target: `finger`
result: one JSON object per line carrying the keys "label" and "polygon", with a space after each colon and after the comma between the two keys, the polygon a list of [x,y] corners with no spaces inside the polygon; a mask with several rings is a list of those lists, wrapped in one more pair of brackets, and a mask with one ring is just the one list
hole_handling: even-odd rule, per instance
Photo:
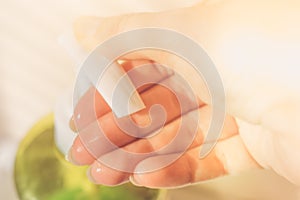
{"label": "finger", "polygon": [[70,121],[70,127],[76,131],[79,131],[86,127],[86,126],[94,121],[95,121],[100,117],[111,111],[111,109],[104,99],[99,93],[96,89],[95,87],[90,87],[88,91],[81,98],[75,108],[73,116]]}
{"label": "finger", "polygon": [[[144,13],[105,18],[91,17],[85,17],[78,19],[74,25],[74,31],[77,39],[81,45],[90,51],[102,42],[119,33],[139,28],[150,27],[158,27],[167,28],[181,32],[190,37],[196,39],[200,38],[199,43],[200,44],[212,43],[211,35],[206,33],[206,27],[201,28],[202,25],[209,23],[208,16],[196,16],[203,12],[201,12],[203,8],[197,10],[190,8],[185,8],[172,11],[157,13]],[[206,83],[203,79],[190,63],[171,53],[160,50],[142,50],[122,56],[122,58],[133,59],[146,59],[153,60],[161,64],[172,67],[176,71],[181,74],[184,78],[190,82],[192,87],[196,92],[200,99],[208,103],[210,102],[210,95],[208,89],[207,91]],[[149,38],[138,38],[141,39],[149,40]],[[200,22],[205,18],[205,23]],[[194,27],[198,27],[196,32]],[[186,21],[190,22],[192,23],[186,23]],[[205,11],[206,15],[207,15],[207,11]]]}
{"label": "finger", "polygon": [[74,132],[77,132],[77,130],[74,119],[74,115],[73,117],[72,115],[69,121],[69,125],[70,129]]}
{"label": "finger", "polygon": [[[150,126],[149,129],[145,129],[145,133],[143,128],[139,129],[138,127],[131,127],[127,132],[131,134],[130,136],[120,128],[115,119],[113,113],[109,113],[101,117],[97,122],[93,123],[79,133],[81,136],[86,138],[85,142],[90,142],[87,140],[91,140],[91,144],[93,143],[95,148],[94,151],[99,156],[114,149],[108,148],[110,144],[104,145],[105,137],[106,137],[114,144],[118,147],[123,146],[135,140],[135,137],[131,135],[136,135],[144,136],[150,133],[156,129],[159,124],[151,123],[154,126]],[[151,116],[151,121],[148,114],[151,106],[156,104],[160,105],[164,108],[167,113],[166,119],[166,123],[167,123],[175,119],[176,117],[181,115],[181,109],[176,97],[172,92],[165,88],[159,85],[157,85],[148,90],[140,95],[147,108],[131,115],[132,120],[138,125],[142,126],[146,126],[151,122],[149,121],[161,123],[161,115],[155,115]],[[101,127],[102,131],[105,135],[99,135],[99,127]],[[119,122],[123,123],[121,122],[122,118]]]}
{"label": "finger", "polygon": [[[177,118],[170,123],[166,124],[161,130],[150,137],[141,139],[127,145],[122,148],[128,152],[135,153],[150,153],[153,151],[157,151],[165,147],[173,142],[174,148],[170,148],[169,152],[165,151],[164,153],[173,153],[179,152],[182,150],[190,149],[194,148],[203,144],[204,139],[207,135],[210,124],[209,122],[211,118],[212,110],[210,106],[204,105],[199,108],[188,113],[179,118]],[[234,119],[230,116],[226,115],[222,131],[218,140],[219,141],[226,139],[238,134],[238,129]],[[195,130],[191,129],[192,125],[196,123]],[[182,129],[183,124],[183,122],[189,125],[183,128]],[[182,147],[181,143],[182,144],[187,144],[187,147]],[[183,131],[184,134],[179,135],[179,131]],[[113,154],[115,152],[111,152],[112,157],[114,157]],[[177,136],[179,139],[175,140]]]}
{"label": "finger", "polygon": [[[76,107],[75,112],[75,116],[81,116],[76,120],[81,120],[80,123],[75,123],[74,117],[71,118],[70,123],[70,127],[76,132],[81,130],[93,122],[95,122],[99,117],[103,116],[109,112],[112,112],[108,105],[103,98],[94,87],[91,87],[81,99]],[[144,60],[134,60],[132,61],[123,61],[122,65],[127,73],[130,71],[129,76],[135,86],[139,85],[142,80],[151,83],[155,83],[163,80],[172,75],[172,71],[156,66],[152,61]],[[70,161],[79,165],[91,164],[94,160],[91,155],[82,144],[79,137],[76,137],[72,148],[69,153],[69,159]],[[143,92],[153,86],[153,84],[149,84],[137,89],[139,92]],[[144,67],[142,70],[137,67],[147,65],[146,71]],[[149,74],[153,75],[149,78]],[[128,136],[126,140],[130,140]],[[135,68],[136,66],[136,70],[132,70]]]}
{"label": "finger", "polygon": [[[139,59],[137,60],[123,60],[122,65],[122,66],[127,73],[131,80],[134,85],[134,86],[138,87],[137,89],[139,93],[143,92],[151,87],[156,83],[158,83],[171,76],[175,74],[174,73],[170,68],[164,67],[161,65],[150,60]],[[149,83],[145,85],[144,83]]]}
{"label": "finger", "polygon": [[144,171],[150,163],[156,163],[163,162],[169,155],[158,156],[149,158],[141,162],[136,168],[136,172],[133,176],[133,181],[135,184],[153,188],[158,188],[167,187],[167,188],[187,185],[211,179],[228,174],[238,173],[242,171],[260,167],[248,153],[241,140],[238,134],[235,136],[219,142],[214,150],[206,157],[202,159],[199,159],[199,152],[200,148],[195,148],[190,150],[172,164],[154,172],[144,173]]}
{"label": "finger", "polygon": [[[109,164],[112,166],[121,171],[133,171],[136,165],[142,160],[157,154],[167,154],[182,153],[189,149],[191,149],[203,144],[205,138],[207,134],[210,124],[198,125],[210,118],[210,109],[207,105],[190,112],[179,118],[176,119],[162,128],[163,129],[157,132],[150,137],[137,140],[121,148],[106,154],[100,157],[99,160],[104,161],[110,161],[110,158],[114,158],[114,162]],[[224,126],[221,134],[219,140],[223,140],[237,134],[237,127],[232,117],[227,116],[225,120]],[[149,164],[148,169],[155,168],[155,164]],[[124,155],[124,151],[128,152],[129,154]],[[139,157],[134,157],[135,154],[139,154]]]}
{"label": "finger", "polygon": [[[99,117],[103,116],[109,112],[111,112],[111,110],[108,105],[103,98],[94,87],[91,87],[81,99],[77,105],[74,113],[77,118],[75,121],[73,116],[70,121],[70,127],[76,132],[81,130],[93,122],[95,122]],[[141,81],[147,82],[151,83],[141,87],[137,89],[140,93],[148,89],[154,85],[154,83],[159,82],[171,76],[173,72],[165,68],[161,68],[151,61],[145,60],[134,60],[132,61],[123,61],[122,66],[128,73],[130,70],[129,76],[135,86],[141,85]],[[74,144],[69,153],[70,154],[69,159],[74,163],[82,165],[91,163],[90,153],[84,148],[79,144],[82,144],[79,137],[77,137],[74,142]],[[131,140],[133,138],[124,136],[126,138],[125,141]],[[142,66],[147,65],[146,68],[141,69],[137,66]],[[113,118],[112,112],[109,117]],[[80,122],[75,123],[76,120],[80,120]],[[96,129],[99,128],[97,124]],[[88,130],[92,131],[91,129]],[[151,74],[151,76],[148,75]]]}
{"label": "finger", "polygon": [[[110,112],[102,117],[97,121],[91,124],[86,128],[81,131],[80,135],[85,137],[85,147],[94,153],[95,158],[97,158],[105,153],[113,150],[110,141],[117,146],[115,147],[120,147],[125,145],[135,140],[136,138],[129,135],[119,128],[119,127],[115,120],[113,113]],[[174,93],[185,96],[186,91],[177,91],[173,92],[164,87],[159,85],[155,85],[155,86],[146,91],[141,94],[141,96],[147,108],[130,116],[137,125],[147,125],[150,121],[148,113],[151,106],[156,104],[160,105],[167,111],[166,122],[167,123],[175,119],[176,117],[181,115],[182,109],[184,113],[192,109],[191,106],[196,104],[191,103],[189,98],[184,96],[185,100],[185,105],[179,105],[177,99]],[[156,116],[151,116],[153,121],[161,121],[161,115],[154,115]],[[101,127],[102,131],[106,136],[99,134],[99,127]],[[132,131],[140,134],[143,133],[141,130],[132,130]],[[77,158],[75,149],[73,152],[73,158]],[[180,90],[183,88],[177,87],[175,88]],[[106,138],[108,138],[110,142],[106,142]],[[204,104],[199,101],[199,105]],[[147,132],[143,134],[147,134],[151,132]]]}
{"label": "finger", "polygon": [[[154,83],[157,83],[165,79],[173,74],[172,70],[162,67],[151,61],[138,59],[140,60],[128,60],[122,61],[121,65],[127,73],[132,82],[136,87],[142,86],[136,89],[140,93],[153,86]],[[106,102],[100,93],[93,87],[91,87],[80,100],[76,107],[74,112],[74,116],[70,120],[70,128],[76,132],[86,127],[90,123],[94,121],[105,114],[111,111],[111,109]],[[77,119],[81,123],[75,123]],[[145,85],[142,83],[150,83]],[[75,120],[73,119],[75,115]],[[151,74],[151,76],[148,75]]]}
{"label": "finger", "polygon": [[87,172],[87,175],[90,181],[96,184],[98,184],[110,186],[114,186],[122,184],[129,181],[129,177],[130,175],[129,173],[121,172],[117,170],[115,170],[104,165],[97,161],[95,161],[89,168]]}
{"label": "finger", "polygon": [[83,47],[88,51],[93,49],[100,43],[104,41],[110,37],[117,34],[128,30],[137,28],[141,26],[147,26],[147,25],[155,27],[159,26],[168,25],[169,21],[161,20],[157,20],[163,16],[170,18],[167,14],[162,14],[168,12],[164,12],[160,14],[131,14],[119,16],[110,17],[106,18],[94,17],[82,17],[76,20],[73,27],[76,39],[81,45]]}
{"label": "finger", "polygon": [[67,160],[72,163],[76,165],[84,165],[91,164],[93,163],[95,159],[93,155],[90,154],[82,143],[79,137],[77,136],[73,142],[72,146],[69,151],[67,156]]}
{"label": "finger", "polygon": [[[147,153],[152,152],[161,148],[171,141],[175,137],[177,132],[180,125],[180,119],[176,119],[171,123],[167,124],[160,133],[149,139],[142,139],[128,145],[124,147],[124,150],[134,153]],[[90,169],[90,177],[92,181],[99,184],[103,184],[112,185],[119,184],[123,182],[128,180],[130,174],[128,173],[113,169],[100,164],[98,161],[95,161],[93,165]],[[211,110],[208,106],[204,106],[199,109],[200,115],[200,128],[197,134],[196,139],[193,143],[189,148],[190,149],[197,146],[202,143],[203,139],[207,132],[209,125],[207,122],[211,114]],[[221,136],[220,140],[223,140],[237,134],[237,128],[235,123],[232,117],[227,116],[225,120],[224,127]],[[131,165],[130,168],[134,168],[141,160],[135,160],[125,159],[121,157],[118,157],[118,153],[119,152],[115,151],[104,155],[108,158],[114,158],[114,162],[118,165]],[[104,166],[104,170],[100,170],[101,166]],[[190,135],[193,133],[186,133],[186,135]],[[188,115],[183,116],[188,118]],[[199,154],[197,152],[197,159]],[[193,112],[199,112],[198,111],[191,111]],[[173,148],[174,152],[177,151]],[[150,163],[147,167],[151,166]],[[128,168],[130,166],[125,166]]]}
{"label": "finger", "polygon": [[[170,10],[161,12],[133,13],[119,16],[107,17],[105,18],[101,17],[89,16],[81,17],[75,21],[73,28],[77,41],[88,51],[93,49],[100,43],[106,40],[110,37],[129,30],[148,27],[153,27],[171,29],[176,31],[188,33],[188,35],[195,39],[200,38],[202,39],[201,43],[208,43],[208,39],[213,39],[214,33],[213,35],[207,30],[215,31],[215,28],[220,28],[211,25],[219,25],[216,16],[218,17],[224,6],[225,5],[219,6],[200,3],[198,5],[191,7]],[[150,38],[142,38],[146,40]],[[210,26],[206,25],[210,23]]]}

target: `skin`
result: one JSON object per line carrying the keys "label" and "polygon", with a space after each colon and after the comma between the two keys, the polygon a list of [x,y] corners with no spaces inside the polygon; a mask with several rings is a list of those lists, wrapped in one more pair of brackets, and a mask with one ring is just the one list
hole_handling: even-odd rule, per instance
{"label": "skin", "polygon": [[[245,147],[241,142],[236,123],[233,117],[227,115],[219,142],[211,153],[203,159],[199,159],[199,153],[200,149],[209,127],[209,120],[211,116],[211,107],[200,100],[198,102],[198,108],[194,108],[191,112],[199,112],[200,117],[196,136],[189,148],[180,158],[170,165],[158,170],[148,173],[139,173],[139,169],[152,162],[159,162],[159,159],[164,159],[164,155],[147,158],[136,163],[134,173],[123,172],[113,169],[96,159],[105,154],[114,158],[116,154],[113,149],[101,148],[97,148],[97,156],[93,152],[89,152],[79,135],[75,140],[69,154],[69,160],[78,165],[90,165],[88,172],[89,177],[95,184],[116,185],[129,181],[137,185],[141,185],[154,188],[171,187],[176,187],[194,183],[243,170],[258,168],[260,167],[247,151]],[[176,135],[181,122],[180,106],[177,101],[175,95],[170,91],[158,84],[154,84],[150,86],[138,89],[146,108],[138,112],[131,115],[131,117],[136,124],[146,126],[149,122],[149,108],[156,104],[162,105],[166,109],[167,115],[167,121],[164,127],[159,133],[150,138],[137,139],[120,130],[114,120],[114,116],[110,108],[105,102],[101,95],[92,86],[82,98],[76,107],[74,116],[80,114],[81,118],[71,122],[71,127],[77,132],[84,134],[100,131],[94,125],[95,120],[102,127],[106,136],[115,144],[119,147],[131,152],[138,153],[145,153],[157,150],[168,144]],[[126,61],[122,66],[127,71],[139,65],[150,62],[146,60]],[[231,165],[227,165],[228,160],[236,154],[238,148],[238,156],[244,158],[241,160],[230,160]],[[173,77],[165,77],[161,74],[161,79],[172,79]],[[94,110],[86,108],[93,104]],[[101,145],[101,139],[97,142]]]}
{"label": "skin", "polygon": [[[234,174],[246,170],[261,168],[271,169],[297,185],[300,185],[300,176],[298,172],[300,162],[295,153],[300,151],[299,124],[295,121],[286,119],[299,119],[300,108],[297,104],[297,98],[292,97],[287,100],[283,99],[281,104],[272,105],[272,95],[268,95],[269,89],[258,84],[255,91],[247,87],[239,89],[239,85],[245,86],[244,79],[234,74],[247,65],[243,63],[235,63],[236,57],[225,57],[220,49],[224,48],[224,42],[228,41],[240,43],[237,36],[245,34],[244,29],[247,28],[247,32],[259,32],[279,40],[299,42],[294,32],[281,33],[279,30],[286,28],[287,24],[280,21],[285,14],[300,9],[299,3],[290,0],[291,7],[283,7],[288,3],[282,0],[275,4],[268,0],[262,2],[257,0],[251,1],[230,0],[226,1],[205,1],[192,7],[157,13],[147,13],[133,14],[107,18],[85,17],[78,19],[73,27],[77,40],[84,49],[90,50],[106,39],[120,32],[142,27],[159,27],[168,28],[179,31],[192,38],[203,46],[215,62],[223,80],[226,90],[228,111],[220,139],[212,152],[205,159],[199,159],[198,155],[208,128],[211,108],[209,94],[201,77],[197,77],[191,67],[186,63],[175,56],[157,51],[141,51],[129,54],[121,58],[125,62],[121,65],[126,71],[142,64],[155,62],[167,65],[188,80],[198,99],[198,107],[192,111],[201,113],[196,138],[190,147],[180,158],[170,165],[157,171],[146,173],[136,173],[148,163],[155,162],[167,155],[156,156],[141,160],[134,166],[136,170],[132,173],[122,172],[106,166],[86,149],[79,136],[75,140],[68,157],[76,165],[90,165],[88,175],[94,183],[108,185],[116,185],[129,181],[135,184],[154,188],[171,187],[178,187],[210,179],[228,174]],[[161,132],[150,139],[137,139],[127,135],[116,127],[111,110],[100,95],[93,87],[84,95],[76,107],[74,116],[81,114],[80,123],[71,122],[71,126],[75,132],[95,133],[93,123],[98,122],[104,126],[106,136],[118,146],[132,152],[149,152],[158,149],[167,144],[173,138],[178,126],[178,120],[169,120]],[[181,119],[176,110],[176,102],[169,91],[156,85],[137,89],[146,105],[146,109],[130,116],[137,125],[147,125],[149,121],[148,108],[157,103],[168,106],[173,103],[174,107],[167,107],[166,111],[169,118]],[[99,149],[97,156],[108,155],[114,156],[114,150]],[[270,103],[260,106],[261,110],[254,110],[252,105],[260,105],[263,98],[270,98]],[[299,22],[295,21],[300,12],[295,12],[297,16],[289,20],[291,27],[300,27]],[[234,79],[240,84],[231,84]],[[161,74],[162,79],[170,79]],[[255,80],[250,83],[255,86]],[[94,108],[96,112],[96,117],[93,113]],[[91,99],[93,103],[91,108]]]}

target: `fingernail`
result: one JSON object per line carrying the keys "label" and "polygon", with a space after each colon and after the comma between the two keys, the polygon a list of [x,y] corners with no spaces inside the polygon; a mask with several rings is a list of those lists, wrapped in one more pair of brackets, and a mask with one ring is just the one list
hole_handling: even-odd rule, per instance
{"label": "fingernail", "polygon": [[[80,163],[76,161],[76,158],[75,160],[72,152],[72,148],[73,148],[72,146],[71,148],[68,152],[68,153],[65,157],[66,160],[71,163],[75,165],[80,165]],[[83,150],[80,150],[80,148],[82,147],[79,147],[75,150],[79,152]]]}
{"label": "fingernail", "polygon": [[65,160],[73,164],[77,164],[75,163],[74,163],[71,153],[71,148],[65,156]]}
{"label": "fingernail", "polygon": [[69,125],[70,129],[74,132],[78,132],[78,131],[75,124],[74,117],[75,116],[72,116],[69,121]]}
{"label": "fingernail", "polygon": [[71,148],[66,155],[65,157],[65,161],[66,160],[71,163],[77,165],[77,164],[74,160],[72,156],[72,149],[71,151],[72,147],[71,146]]}
{"label": "fingernail", "polygon": [[132,174],[129,178],[129,180],[133,185],[138,186],[142,186],[142,185],[138,183],[138,182],[135,178],[136,174],[135,176],[133,175]]}
{"label": "fingernail", "polygon": [[87,176],[90,181],[95,184],[98,184],[94,177],[93,176],[92,171],[95,173],[101,173],[102,169],[100,165],[98,163],[97,166],[93,165],[92,166],[88,168],[87,172]]}
{"label": "fingernail", "polygon": [[91,168],[90,166],[87,170],[86,174],[88,179],[89,179],[90,182],[95,183],[95,181],[91,174]]}

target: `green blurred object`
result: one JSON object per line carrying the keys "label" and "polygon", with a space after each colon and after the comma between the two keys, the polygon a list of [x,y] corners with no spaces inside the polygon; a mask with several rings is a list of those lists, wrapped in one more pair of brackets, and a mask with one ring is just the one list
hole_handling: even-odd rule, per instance
{"label": "green blurred object", "polygon": [[158,190],[141,187],[137,187],[129,183],[124,184],[120,186],[111,187],[96,185],[90,182],[86,176],[86,167],[81,167],[75,166],[65,160],[62,154],[57,149],[54,140],[54,122],[53,115],[49,115],[36,124],[29,132],[20,144],[17,154],[15,164],[15,182],[19,197],[22,200],[121,200],[153,200],[164,199],[165,190]]}

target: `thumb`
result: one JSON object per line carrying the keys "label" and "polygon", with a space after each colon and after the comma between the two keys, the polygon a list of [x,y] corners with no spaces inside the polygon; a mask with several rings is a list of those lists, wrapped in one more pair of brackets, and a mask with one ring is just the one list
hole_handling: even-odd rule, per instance
{"label": "thumb", "polygon": [[[138,13],[116,16],[104,18],[100,17],[88,16],[81,17],[75,21],[74,26],[73,25],[75,36],[80,45],[86,50],[91,50],[99,44],[112,36],[122,32],[138,28],[147,27],[172,27],[176,29],[176,24],[169,19],[173,17],[169,15],[170,10],[166,12],[146,13]],[[176,13],[180,11],[181,9],[172,12]]]}
{"label": "thumb", "polygon": [[[151,13],[139,13],[105,18],[95,17],[80,17],[74,24],[74,33],[76,38],[79,43],[85,50],[89,51],[93,49],[102,42],[113,36],[123,32],[139,28],[148,27],[158,27],[170,29],[184,33],[187,36],[193,38],[199,38],[198,36],[202,34],[201,29],[201,23],[198,22],[203,19],[199,16],[195,17],[199,12],[200,7],[197,4],[197,10],[195,7],[183,8],[170,11]],[[204,81],[202,78],[190,64],[177,56],[161,50],[141,50],[135,53],[131,53],[121,58],[128,59],[145,59],[152,60],[165,66],[170,67],[181,75],[186,81],[187,79],[192,88],[200,99],[207,103],[210,101],[209,93],[207,89]],[[207,36],[203,35],[198,43],[205,43]],[[195,24],[197,24],[197,29],[195,29]],[[207,16],[204,20],[208,21]],[[149,40],[149,38],[145,38],[145,40]]]}

